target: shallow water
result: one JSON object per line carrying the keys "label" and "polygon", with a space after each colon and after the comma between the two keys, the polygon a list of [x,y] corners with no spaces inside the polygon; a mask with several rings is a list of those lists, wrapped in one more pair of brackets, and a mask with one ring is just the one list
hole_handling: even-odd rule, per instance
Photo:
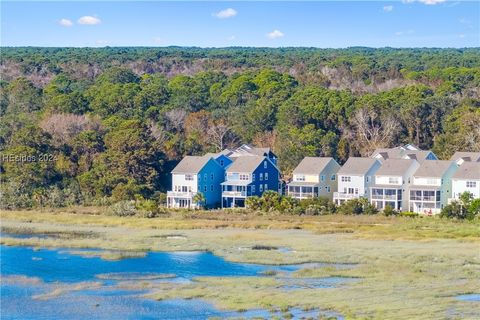
{"label": "shallow water", "polygon": [[[121,289],[115,286],[119,280],[129,280],[129,275],[133,275],[131,280],[153,277],[155,281],[189,282],[192,278],[200,276],[261,276],[266,270],[273,270],[287,274],[313,264],[280,266],[237,263],[229,262],[208,252],[148,252],[145,257],[131,258],[113,261],[104,260],[97,256],[90,257],[82,256],[78,249],[74,254],[67,249],[36,249],[25,247],[16,247],[0,246],[1,254],[1,275],[4,280],[1,284],[2,319],[82,319],[94,317],[98,319],[206,319],[210,317],[242,317],[246,318],[261,317],[269,318],[273,315],[265,310],[251,310],[243,313],[219,310],[205,301],[180,299],[161,301],[150,300],[140,297],[148,291]],[[75,291],[70,291],[44,299],[35,298],[49,293],[58,288],[75,285],[81,282],[97,286],[83,288]],[[295,318],[318,317],[320,310],[304,311],[295,308],[288,311]],[[329,316],[338,316],[328,312]]]}
{"label": "shallow water", "polygon": [[480,302],[480,293],[476,293],[478,294],[465,294],[457,296],[456,299],[462,301]]}

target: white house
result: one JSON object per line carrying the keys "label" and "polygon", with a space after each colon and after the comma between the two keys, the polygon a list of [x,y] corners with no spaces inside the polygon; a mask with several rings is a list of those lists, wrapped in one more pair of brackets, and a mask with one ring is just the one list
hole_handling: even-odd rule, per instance
{"label": "white house", "polygon": [[431,161],[426,161],[422,162],[414,174],[409,189],[409,211],[431,215],[432,214],[438,214],[448,202],[448,199],[451,198],[452,188],[452,184],[451,179],[458,167],[454,161],[448,161],[435,160]]}
{"label": "white house", "polygon": [[344,165],[340,169],[337,174],[338,188],[338,192],[335,192],[333,199],[335,203],[339,205],[348,200],[358,198],[369,198],[370,192],[370,188],[373,183],[373,178],[376,171],[380,168],[381,164],[377,159],[373,158],[350,157]]}
{"label": "white house", "polygon": [[217,207],[221,204],[221,184],[225,178],[225,170],[215,159],[209,156],[186,156],[180,162],[172,171],[172,190],[167,192],[167,206],[171,208],[194,208],[198,207],[199,203],[195,202],[194,198],[197,193],[201,192],[205,201],[203,204],[208,208]]}
{"label": "white house", "polygon": [[340,168],[340,166],[332,157],[305,157],[294,170],[292,181],[287,185],[288,195],[294,198],[301,199],[317,197],[325,197],[331,199],[333,198],[333,193],[337,191],[337,185],[336,176],[337,172]]}
{"label": "white house", "polygon": [[370,202],[378,209],[383,210],[387,205],[396,210],[402,211],[408,208],[408,200],[406,195],[412,176],[419,166],[419,162],[417,160],[409,159],[388,159],[383,161],[382,165],[375,174],[374,179],[374,184],[371,188]]}
{"label": "white house", "polygon": [[480,162],[472,162],[464,161],[460,166],[453,176],[452,179],[452,199],[458,200],[460,195],[465,192],[470,192],[474,198],[480,198]]}
{"label": "white house", "polygon": [[480,162],[480,152],[455,152],[455,153],[450,159],[451,161],[455,161],[458,165],[460,165],[464,162]]}

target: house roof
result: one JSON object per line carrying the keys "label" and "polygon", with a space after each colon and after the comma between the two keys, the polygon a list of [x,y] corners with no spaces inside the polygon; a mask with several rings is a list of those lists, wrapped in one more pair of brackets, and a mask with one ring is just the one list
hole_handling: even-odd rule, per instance
{"label": "house roof", "polygon": [[480,152],[455,152],[453,156],[450,159],[450,160],[455,161],[462,159],[465,161],[469,161],[478,162],[480,161]]}
{"label": "house roof", "polygon": [[271,152],[271,148],[266,148],[254,147],[247,144],[245,144],[230,152],[232,153],[228,156],[234,157],[247,156],[263,156],[267,155]]}
{"label": "house roof", "polygon": [[216,159],[220,156],[223,155],[229,157],[233,152],[233,151],[229,149],[225,149],[217,153],[206,153],[204,156],[212,157]]}
{"label": "house roof", "polygon": [[365,175],[370,169],[374,164],[378,162],[378,160],[373,158],[350,157],[347,161],[340,169],[338,172],[339,175]]}
{"label": "house roof", "polygon": [[419,163],[415,160],[411,159],[388,159],[386,160],[385,160],[380,168],[375,174],[380,176],[382,175],[401,176],[415,163]]}
{"label": "house roof", "polygon": [[425,161],[420,164],[420,166],[414,174],[415,177],[430,177],[441,178],[448,170],[454,163],[452,161],[440,160],[428,160],[430,161]]}
{"label": "house roof", "polygon": [[462,179],[467,180],[471,179],[476,180],[480,180],[480,162],[465,162],[461,164],[461,165],[458,169],[453,176],[453,179]]}
{"label": "house roof", "polygon": [[414,159],[420,162],[421,162],[424,160],[426,160],[427,156],[432,152],[428,150],[407,150],[409,151],[405,151],[404,154],[403,158]]}
{"label": "house roof", "polygon": [[293,174],[317,174],[317,175],[321,173],[331,161],[335,161],[330,157],[305,157],[297,166],[293,171]]}
{"label": "house roof", "polygon": [[240,157],[236,157],[231,165],[228,167],[227,172],[253,172],[262,162],[262,161],[266,160],[266,157],[262,156],[257,156],[251,155],[253,156]]}
{"label": "house roof", "polygon": [[379,155],[384,159],[403,159],[401,158],[410,159],[414,159],[418,161],[422,161],[426,159],[431,152],[432,151],[426,150],[420,150],[412,145],[407,145],[393,148],[379,148],[374,151],[371,156],[373,158]]}
{"label": "house roof", "polygon": [[213,157],[205,156],[185,156],[177,165],[172,171],[172,173],[198,173],[206,164]]}

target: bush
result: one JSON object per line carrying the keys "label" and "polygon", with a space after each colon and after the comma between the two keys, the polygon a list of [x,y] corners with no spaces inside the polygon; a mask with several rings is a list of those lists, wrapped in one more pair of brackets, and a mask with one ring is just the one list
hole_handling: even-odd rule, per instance
{"label": "bush", "polygon": [[389,205],[386,205],[383,211],[383,214],[386,216],[395,216],[399,214],[399,212],[393,209],[394,208]]}
{"label": "bush", "polygon": [[376,214],[379,212],[378,211],[373,205],[368,202],[368,199],[362,198],[358,199],[352,199],[345,202],[341,205],[338,208],[337,212],[348,215],[351,214]]}
{"label": "bush", "polygon": [[122,201],[115,203],[108,208],[108,214],[118,216],[132,216],[136,214],[137,210],[135,205],[135,201]]}
{"label": "bush", "polygon": [[414,212],[399,212],[399,216],[406,217],[412,217],[410,218],[418,217],[419,215],[418,213]]}
{"label": "bush", "polygon": [[136,208],[138,212],[136,213],[138,214],[142,217],[147,218],[153,218],[157,217],[162,214],[166,214],[167,210],[164,208],[160,207],[160,206],[156,201],[148,199],[147,200],[143,199],[141,199],[136,201]]}
{"label": "bush", "polygon": [[467,210],[460,202],[456,201],[451,201],[453,202],[443,208],[440,215],[442,217],[450,218],[463,219],[467,218],[468,214]]}
{"label": "bush", "polygon": [[302,208],[303,212],[308,215],[321,215],[334,214],[336,211],[336,206],[333,202],[326,198],[320,197],[318,198],[304,199],[300,200],[299,204]]}

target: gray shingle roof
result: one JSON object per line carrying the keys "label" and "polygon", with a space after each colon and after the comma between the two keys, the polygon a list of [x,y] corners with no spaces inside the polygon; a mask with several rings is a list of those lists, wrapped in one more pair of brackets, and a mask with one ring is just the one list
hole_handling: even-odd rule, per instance
{"label": "gray shingle roof", "polygon": [[417,160],[421,162],[427,158],[431,151],[427,150],[412,150],[406,149],[399,147],[393,148],[381,148],[377,149],[373,152],[371,156],[372,158],[380,154],[384,159],[400,159],[408,156],[408,158]]}
{"label": "gray shingle roof", "polygon": [[232,164],[228,167],[227,172],[251,172],[255,170],[262,162],[264,160],[266,160],[266,158],[262,156],[255,156],[251,155],[253,156],[243,156],[235,158]]}
{"label": "gray shingle roof", "polygon": [[448,170],[453,164],[454,166],[454,162],[450,161],[442,160],[428,160],[430,161],[425,161],[420,164],[420,166],[414,174],[415,177],[434,177],[441,178]]}
{"label": "gray shingle roof", "polygon": [[471,161],[476,162],[480,161],[480,152],[455,152],[455,154],[449,160],[456,161],[462,158],[466,161]]}
{"label": "gray shingle roof", "polygon": [[206,156],[185,156],[177,165],[172,171],[172,173],[198,173],[212,157]]}
{"label": "gray shingle roof", "polygon": [[480,180],[480,162],[464,162],[457,170],[453,176],[453,179],[463,179],[467,180],[469,179]]}
{"label": "gray shingle roof", "polygon": [[293,174],[320,174],[325,168],[333,159],[334,162],[333,158],[329,157],[305,157],[298,165],[293,171]]}
{"label": "gray shingle roof", "polygon": [[412,165],[413,164],[418,162],[416,160],[408,159],[388,159],[383,162],[383,163],[379,170],[374,174],[377,175],[381,175],[402,176]]}
{"label": "gray shingle roof", "polygon": [[377,159],[371,158],[350,157],[347,161],[340,169],[338,172],[339,175],[365,175],[375,163],[379,163]]}
{"label": "gray shingle roof", "polygon": [[271,148],[263,148],[255,147],[245,144],[232,151],[231,157],[237,157],[246,155],[249,156],[262,156],[267,155],[271,152]]}

